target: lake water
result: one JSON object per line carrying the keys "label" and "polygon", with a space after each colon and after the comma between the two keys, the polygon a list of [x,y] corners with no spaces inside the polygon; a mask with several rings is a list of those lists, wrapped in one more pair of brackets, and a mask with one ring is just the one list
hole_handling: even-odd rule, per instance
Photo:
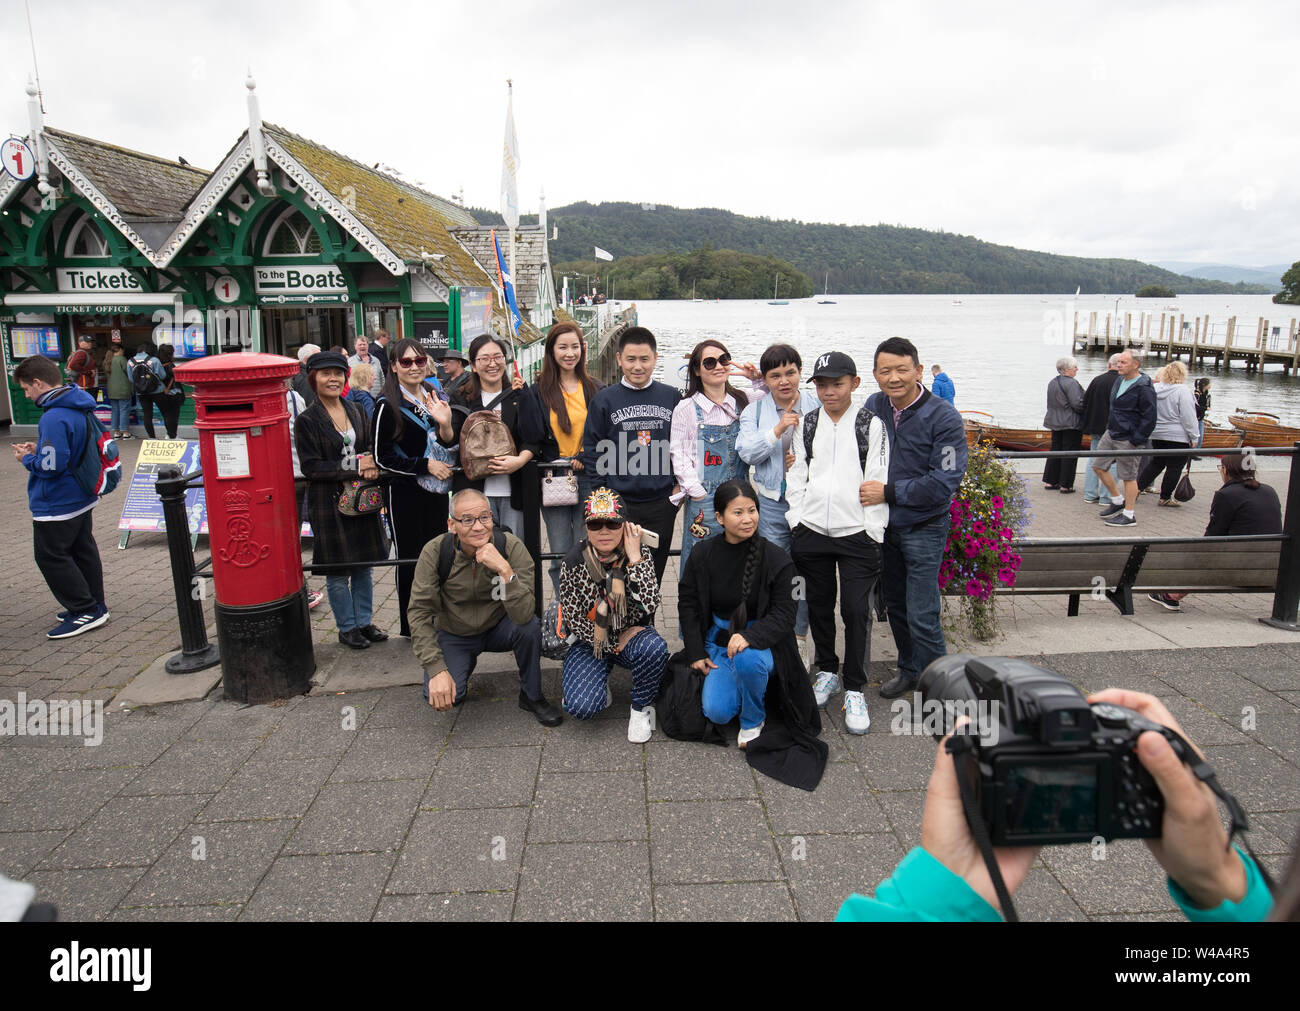
{"label": "lake water", "polygon": [[[831,295],[836,305],[818,305],[814,298],[776,307],[761,301],[651,301],[637,303],[639,322],[655,333],[660,349],[660,380],[684,386],[683,358],[700,339],[719,338],[738,361],[755,361],[770,343],[787,342],[799,348],[807,374],[814,356],[829,350],[844,350],[857,361],[864,395],[877,390],[870,373],[874,347],[888,336],[906,336],[917,346],[929,380],[929,365],[939,363],[956,384],[956,407],[993,413],[996,423],[1014,427],[1040,427],[1043,419],[1047,384],[1055,375],[1055,360],[1070,353],[1070,336],[1076,310],[1084,328],[1088,314],[1096,310],[1100,319],[1116,309],[1116,296],[963,295],[957,305],[951,295]],[[1300,426],[1300,379],[1282,375],[1277,366],[1249,375],[1240,363],[1230,369],[1191,365],[1189,380],[1204,375],[1213,379],[1211,419],[1220,424],[1238,407],[1275,413],[1285,425]],[[1300,317],[1300,307],[1274,305],[1268,295],[1198,295],[1166,300],[1119,299],[1119,314],[1155,311],[1156,325],[1165,306],[1175,305],[1187,320],[1208,314],[1220,332],[1228,316],[1238,318],[1238,344],[1243,332],[1253,341],[1258,317],[1280,327],[1284,342],[1292,319]],[[1075,355],[1081,367],[1077,378],[1083,385],[1106,368],[1105,358],[1099,353]],[[1151,373],[1164,362],[1152,355],[1143,368]]]}

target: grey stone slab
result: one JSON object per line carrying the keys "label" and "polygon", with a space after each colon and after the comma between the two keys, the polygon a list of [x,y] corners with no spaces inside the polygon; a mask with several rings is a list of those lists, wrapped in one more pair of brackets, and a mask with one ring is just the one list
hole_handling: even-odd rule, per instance
{"label": "grey stone slab", "polygon": [[1249,744],[1251,739],[1238,730],[1234,724],[1202,706],[1194,699],[1179,695],[1163,697],[1161,701],[1174,717],[1189,739],[1199,747],[1227,744]]}
{"label": "grey stone slab", "polygon": [[243,909],[242,903],[231,905],[217,905],[138,907],[121,907],[107,918],[107,922],[230,922],[238,918]]}
{"label": "grey stone slab", "polygon": [[648,834],[644,773],[634,771],[586,773],[542,773],[539,778],[528,835],[529,842],[564,842],[645,839]]}
{"label": "grey stone slab", "polygon": [[424,781],[383,781],[360,783],[327,783],[321,790],[286,848],[287,853],[335,853],[373,851],[396,849],[402,844],[424,789]]}
{"label": "grey stone slab", "polygon": [[[542,772],[582,772],[642,770],[645,764],[645,746],[629,742],[627,736],[627,720],[607,719],[579,721],[566,716],[566,722],[557,731],[546,735],[541,766]],[[657,729],[649,744],[653,745],[660,740],[668,740]]]}
{"label": "grey stone slab", "polygon": [[912,790],[925,787],[933,769],[938,744],[929,736],[898,736],[890,734],[868,735],[850,738],[849,745],[859,765],[871,786],[878,790]]}
{"label": "grey stone slab", "polygon": [[196,793],[211,794],[221,789],[239,767],[253,752],[258,745],[255,739],[243,738],[226,741],[208,741],[200,742],[178,741],[158,758],[121,792],[127,795],[155,795]]}
{"label": "grey stone slab", "polygon": [[23,880],[31,870],[70,834],[66,829],[38,832],[0,832],[0,873],[14,880]]}
{"label": "grey stone slab", "polygon": [[510,920],[515,900],[514,891],[503,893],[458,893],[382,896],[375,918],[376,922],[506,922]]}
{"label": "grey stone slab", "polygon": [[258,750],[258,758],[264,760],[289,760],[340,755],[352,745],[369,715],[372,701],[357,695],[331,696],[303,701],[287,707],[283,717]]}
{"label": "grey stone slab", "polygon": [[1235,795],[1250,810],[1279,811],[1300,809],[1300,776],[1295,765],[1283,759],[1260,745],[1252,744],[1239,747],[1209,747],[1202,750],[1224,788]]}
{"label": "grey stone slab", "polygon": [[331,782],[378,780],[399,780],[410,779],[427,781],[435,769],[442,750],[442,742],[426,728],[368,728],[360,732],[331,776]]}
{"label": "grey stone slab", "polygon": [[1204,708],[1238,726],[1245,706],[1249,706],[1260,712],[1271,706],[1283,708],[1282,703],[1267,690],[1247,679],[1229,671],[1197,671],[1170,675],[1167,680],[1182,693],[1194,699]]}
{"label": "grey stone slab", "polygon": [[0,751],[0,803],[22,800],[32,789],[38,787],[45,775],[55,770],[61,753],[43,748],[35,748],[27,745],[27,739],[0,738],[4,740],[19,740],[23,741]]}
{"label": "grey stone slab", "polygon": [[827,764],[822,780],[814,791],[810,792],[785,785],[765,776],[757,777],[764,805],[773,831],[776,835],[837,833],[841,832],[874,833],[890,831],[890,825],[881,806],[872,793],[857,766],[850,763]]}
{"label": "grey stone slab", "polygon": [[880,791],[874,795],[883,808],[895,834],[906,852],[921,844],[921,828],[926,796],[926,790],[915,790],[911,791]]}
{"label": "grey stone slab", "polygon": [[1290,713],[1264,712],[1253,714],[1254,728],[1247,732],[1250,738],[1266,745],[1283,757],[1293,762],[1300,762],[1300,709]]}
{"label": "grey stone slab", "polygon": [[1023,882],[1013,895],[1012,899],[1020,919],[1025,922],[1084,922],[1090,919],[1048,870],[1036,867],[1031,869]]}
{"label": "grey stone slab", "polygon": [[838,835],[807,837],[779,837],[778,843],[781,859],[793,892],[800,921],[832,921],[841,904],[852,893],[871,895],[880,881],[889,876],[904,854],[892,833],[866,835]]}
{"label": "grey stone slab", "polygon": [[647,921],[653,918],[649,859],[646,842],[627,842],[531,844],[526,848],[514,914],[515,920],[580,921]]}
{"label": "grey stone slab", "polygon": [[1109,914],[1092,917],[1094,921],[1111,922],[1169,922],[1186,923],[1186,917],[1179,912],[1149,913],[1123,914]]}
{"label": "grey stone slab", "polygon": [[300,817],[307,811],[316,795],[337,764],[337,758],[308,759],[289,762],[261,762],[255,756],[247,760],[197,817],[198,821],[234,821]]}
{"label": "grey stone slab", "polygon": [[250,897],[256,885],[273,861],[295,826],[292,820],[275,821],[195,823],[187,827],[128,895],[122,906],[179,906],[240,905]]}
{"label": "grey stone slab", "polygon": [[93,738],[83,737],[78,739],[81,745],[59,749],[55,768],[74,770],[148,765],[169,748],[182,730],[166,726],[160,729],[151,727],[145,730],[129,730],[105,723],[100,745],[88,744]]}
{"label": "grey stone slab", "polygon": [[654,890],[655,920],[691,922],[701,921],[726,922],[792,921],[797,919],[788,888],[783,882],[758,882],[737,884],[658,885]]}
{"label": "grey stone slab", "polygon": [[385,893],[471,892],[511,891],[515,888],[523,854],[528,812],[526,808],[495,808],[491,809],[420,812],[416,815]]}
{"label": "grey stone slab", "polygon": [[234,702],[221,700],[211,704],[212,708],[190,727],[183,736],[185,740],[229,740],[244,737],[262,738],[271,733],[285,716],[284,707],[260,706],[248,706]]}
{"label": "grey stone slab", "polygon": [[1294,852],[1297,844],[1300,840],[1300,812],[1294,811],[1287,812],[1249,813],[1252,829],[1250,838],[1251,844],[1259,852],[1263,852],[1256,828],[1264,829],[1273,839],[1280,841],[1282,845],[1276,849],[1265,840],[1264,845],[1268,845],[1272,852],[1287,853]]}
{"label": "grey stone slab", "polygon": [[1294,647],[1292,655],[1271,655],[1262,650],[1257,650],[1256,662],[1238,668],[1239,672],[1248,679],[1272,691],[1300,691],[1300,654],[1294,653]]}
{"label": "grey stone slab", "polygon": [[655,883],[739,882],[780,879],[781,873],[770,831],[760,803],[755,801],[741,800],[679,803],[655,803],[650,805],[651,849]]}
{"label": "grey stone slab", "polygon": [[758,796],[754,775],[740,749],[693,742],[657,741],[646,745],[648,792],[650,801],[669,800],[675,801],[742,798],[754,798]]}
{"label": "grey stone slab", "polygon": [[279,857],[274,863],[243,910],[240,920],[269,921],[366,921],[372,919],[385,882],[396,858],[396,852]]}
{"label": "grey stone slab", "polygon": [[92,818],[42,861],[42,868],[103,867],[153,863],[209,798],[201,795],[175,795],[160,797],[118,797],[107,802]]}
{"label": "grey stone slab", "polygon": [[58,908],[58,920],[66,923],[104,920],[115,908],[122,898],[145,872],[145,867],[114,867],[68,870],[36,870],[26,880],[36,888],[36,901],[54,903]]}
{"label": "grey stone slab", "polygon": [[427,808],[467,808],[519,806],[531,803],[535,788],[541,748],[537,747],[502,747],[495,748],[451,749],[444,753],[420,806]]}
{"label": "grey stone slab", "polygon": [[432,737],[444,743],[460,711],[456,709],[446,713],[441,713],[429,706],[423,697],[421,688],[416,687],[389,688],[377,694],[376,703],[366,724],[366,729],[395,728],[428,729]]}
{"label": "grey stone slab", "polygon": [[1107,844],[1105,860],[1095,860],[1092,846],[1084,845],[1046,847],[1040,852],[1043,862],[1075,902],[1090,916],[1116,913],[1165,912],[1176,909],[1165,888],[1166,875],[1140,840],[1116,840]]}
{"label": "grey stone slab", "polygon": [[[449,748],[460,749],[506,746],[542,745],[549,730],[540,724],[532,713],[519,708],[517,681],[514,690],[505,698],[480,698],[470,697],[459,707],[456,721],[448,742]],[[572,732],[567,716],[564,723],[550,732]],[[550,702],[558,706],[558,699],[551,697]]]}
{"label": "grey stone slab", "polygon": [[33,831],[61,828],[71,829],[79,825],[139,774],[138,768],[57,771],[44,774],[39,781],[39,789],[0,808],[0,832]]}

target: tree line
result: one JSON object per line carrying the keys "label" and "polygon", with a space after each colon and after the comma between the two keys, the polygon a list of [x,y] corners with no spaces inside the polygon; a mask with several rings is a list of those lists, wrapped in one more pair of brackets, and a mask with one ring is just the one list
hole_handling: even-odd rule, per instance
{"label": "tree line", "polygon": [[696,297],[703,299],[771,299],[775,289],[781,299],[807,298],[814,293],[813,280],[787,262],[774,257],[748,254],[729,249],[715,250],[706,246],[690,252],[622,257],[613,262],[574,260],[555,264],[555,275],[576,274],[581,276],[575,290],[586,289],[586,278],[594,275],[600,278],[600,290],[620,299],[672,299]]}

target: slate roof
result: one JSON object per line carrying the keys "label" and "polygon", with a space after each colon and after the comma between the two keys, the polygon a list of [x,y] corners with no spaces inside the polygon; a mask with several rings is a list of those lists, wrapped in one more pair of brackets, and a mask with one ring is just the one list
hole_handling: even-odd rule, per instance
{"label": "slate roof", "polygon": [[[516,257],[514,282],[517,303],[522,313],[531,309],[537,304],[543,269],[551,269],[544,261],[546,247],[544,231],[537,225],[525,225],[515,230]],[[492,275],[496,273],[496,255],[491,235],[493,228],[489,226],[454,227],[450,231]],[[509,229],[499,226],[496,230],[507,264],[509,260],[508,242]]]}
{"label": "slate roof", "polygon": [[147,220],[178,221],[182,218],[186,207],[208,179],[208,171],[60,130],[46,127],[43,132],[54,144],[128,220]]}

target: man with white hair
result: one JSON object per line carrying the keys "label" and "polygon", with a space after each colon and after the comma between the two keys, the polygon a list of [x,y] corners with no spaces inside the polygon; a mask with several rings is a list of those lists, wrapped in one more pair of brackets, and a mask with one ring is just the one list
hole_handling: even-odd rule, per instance
{"label": "man with white hair", "polygon": [[320,352],[321,348],[317,345],[309,343],[301,346],[296,353],[301,367],[299,373],[292,381],[292,387],[303,399],[308,409],[317,402],[317,396],[308,381],[306,362],[311,356]]}
{"label": "man with white hair", "polygon": [[[1108,361],[1108,371],[1094,378],[1087,387],[1084,398],[1081,426],[1082,433],[1091,436],[1094,445],[1105,431],[1109,419],[1110,395],[1119,379],[1117,368],[1120,353],[1114,353]],[[1084,501],[1091,504],[1096,503],[1100,495],[1100,482],[1093,468],[1091,459],[1085,459],[1085,478]]]}
{"label": "man with white hair", "polygon": [[[1052,432],[1050,447],[1051,451],[1071,451],[1080,449],[1082,436],[1081,423],[1085,394],[1076,378],[1078,366],[1076,359],[1066,356],[1056,362],[1057,375],[1047,386],[1047,409],[1043,425]],[[1047,490],[1058,490],[1064,494],[1073,493],[1078,460],[1067,458],[1051,458],[1046,461],[1043,478]]]}
{"label": "man with white hair", "polygon": [[[1132,450],[1145,448],[1157,421],[1156,395],[1150,378],[1140,372],[1141,361],[1133,349],[1127,349],[1118,355],[1117,373],[1120,377],[1110,397],[1110,414],[1106,431],[1093,447],[1098,450]],[[1140,458],[1135,456],[1093,459],[1093,469],[1111,497],[1100,514],[1109,526],[1130,526],[1136,524],[1134,509],[1139,494],[1138,479]],[[1124,483],[1122,496],[1115,480],[1108,472],[1111,462],[1117,463],[1118,476]]]}

